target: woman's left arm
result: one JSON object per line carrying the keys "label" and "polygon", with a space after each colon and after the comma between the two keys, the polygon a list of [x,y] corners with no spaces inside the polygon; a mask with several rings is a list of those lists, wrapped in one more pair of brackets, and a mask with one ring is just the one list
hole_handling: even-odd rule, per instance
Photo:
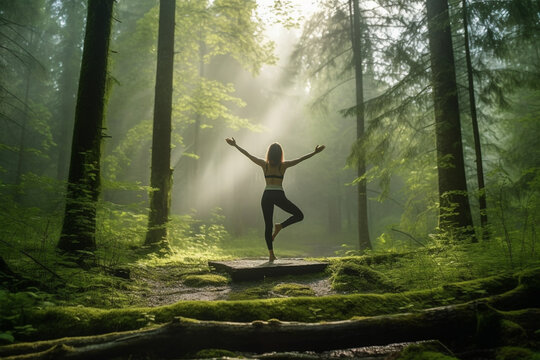
{"label": "woman's left arm", "polygon": [[325,149],[325,145],[317,145],[314,151],[299,158],[293,160],[285,161],[283,162],[283,166],[286,168],[294,166],[303,161],[310,158],[316,154],[324,150]]}

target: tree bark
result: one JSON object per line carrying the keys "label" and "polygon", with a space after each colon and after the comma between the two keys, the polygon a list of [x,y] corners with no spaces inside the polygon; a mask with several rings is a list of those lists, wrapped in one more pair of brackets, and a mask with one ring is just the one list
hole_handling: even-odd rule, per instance
{"label": "tree bark", "polygon": [[173,78],[174,46],[175,7],[175,0],[160,0],[157,67],[156,76],[153,129],[151,169],[151,183],[152,191],[150,195],[150,209],[148,227],[145,244],[153,246],[159,244],[163,245],[167,244],[167,224],[169,220],[170,198],[172,179],[172,170],[170,166],[171,123]]}
{"label": "tree bark", "polygon": [[[360,13],[358,0],[352,0],[353,6],[352,13],[353,21],[351,34],[354,59],[355,75],[356,99],[357,141],[361,141],[364,136],[364,107],[363,84],[363,74],[362,63],[363,59],[361,39]],[[369,236],[367,202],[367,187],[366,180],[362,179],[358,184],[357,190],[358,202],[358,236],[360,249],[370,249],[372,248]],[[359,178],[365,175],[366,168],[364,151],[360,151],[357,161],[358,170],[357,174]]]}
{"label": "tree bark", "polygon": [[100,161],[106,86],[108,54],[114,0],[89,0],[87,20],[83,54],[80,74],[71,155],[64,220],[60,239],[58,245],[60,249],[68,251],[83,250],[92,250],[96,248],[95,239],[96,205],[100,191]]}
{"label": "tree bark", "polygon": [[447,0],[426,0],[428,27],[428,35],[431,58],[432,83],[436,126],[437,160],[440,210],[439,211],[439,228],[444,231],[449,231],[456,227],[465,229],[470,235],[472,227],[472,221],[468,197],[461,134],[461,129],[453,49]]}
{"label": "tree bark", "polygon": [[473,70],[471,61],[468,26],[468,19],[467,0],[462,0],[462,1],[464,36],[465,53],[467,68],[468,88],[469,100],[474,141],[476,169],[477,171],[478,195],[480,218],[480,222],[482,230],[482,236],[485,240],[489,238],[489,233],[487,229],[488,220],[487,215],[487,206],[486,199],[484,178],[481,146],[477,115],[474,88]]}

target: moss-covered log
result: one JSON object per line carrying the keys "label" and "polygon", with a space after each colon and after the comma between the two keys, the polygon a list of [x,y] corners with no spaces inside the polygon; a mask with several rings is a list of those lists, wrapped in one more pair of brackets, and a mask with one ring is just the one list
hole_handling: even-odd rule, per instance
{"label": "moss-covered log", "polygon": [[[20,344],[4,348],[0,356],[19,354],[11,359],[20,359],[32,354],[33,358],[48,358],[53,352],[56,359],[102,359],[144,354],[145,356],[163,358],[180,356],[203,349],[214,348],[245,352],[294,351],[314,350],[318,351],[424,340],[429,339],[436,339],[454,348],[461,348],[477,341],[483,334],[478,333],[483,314],[496,311],[482,304],[470,303],[424,310],[420,312],[388,315],[325,323],[311,323],[283,322],[276,320],[241,323],[191,320],[182,318],[157,328],[109,335],[70,339],[70,338],[32,344]],[[523,323],[537,324],[540,319],[538,309],[522,310],[521,319],[528,319]]]}
{"label": "moss-covered log", "polygon": [[494,307],[501,310],[516,310],[524,308],[531,308],[540,307],[540,268],[534,268],[532,269],[524,270],[518,274],[518,285],[513,289],[508,292],[497,295],[489,296],[489,304]]}
{"label": "moss-covered log", "polygon": [[[168,357],[176,356],[206,348],[217,348],[230,350],[255,352],[335,349],[369,345],[375,345],[435,338],[448,341],[458,341],[465,342],[474,336],[476,329],[476,312],[473,304],[432,309],[416,313],[390,315],[335,322],[311,324],[274,321],[243,323],[204,321],[176,321],[155,329],[129,333],[122,337],[102,343],[78,347],[63,347],[64,351],[54,355],[58,358],[100,358],[100,359],[146,353],[151,356]],[[57,352],[60,344],[55,344]],[[64,343],[71,343],[68,338]]]}
{"label": "moss-covered log", "polygon": [[346,320],[356,316],[374,316],[416,311],[423,309],[468,302],[476,299],[489,298],[490,305],[498,309],[505,310],[540,307],[540,296],[530,296],[538,293],[540,285],[533,280],[540,277],[540,268],[522,272],[520,276],[498,276],[446,285],[432,290],[415,291],[392,294],[357,294],[316,297],[279,298],[259,300],[225,301],[182,301],[174,304],[152,308],[99,309],[80,307],[51,307],[26,311],[21,325],[30,324],[36,331],[18,339],[24,341],[44,340],[70,336],[86,336],[139,329],[149,323],[164,324],[179,316],[205,320],[246,322],[276,318],[285,321],[313,322]]}

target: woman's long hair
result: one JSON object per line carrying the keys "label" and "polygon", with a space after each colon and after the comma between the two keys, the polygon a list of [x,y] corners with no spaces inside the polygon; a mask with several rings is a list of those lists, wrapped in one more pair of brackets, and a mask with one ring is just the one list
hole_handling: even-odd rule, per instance
{"label": "woman's long hair", "polygon": [[268,148],[266,155],[266,162],[273,166],[281,164],[283,162],[284,158],[283,150],[280,144],[276,142],[276,143],[271,144]]}

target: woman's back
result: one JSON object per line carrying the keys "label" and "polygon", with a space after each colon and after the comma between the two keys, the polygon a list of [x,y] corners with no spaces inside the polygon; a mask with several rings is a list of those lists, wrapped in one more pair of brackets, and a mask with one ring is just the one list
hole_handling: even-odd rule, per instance
{"label": "woman's back", "polygon": [[285,170],[282,165],[281,163],[280,163],[276,165],[271,165],[271,164],[267,162],[263,170],[264,172],[266,183],[268,185],[282,185]]}

